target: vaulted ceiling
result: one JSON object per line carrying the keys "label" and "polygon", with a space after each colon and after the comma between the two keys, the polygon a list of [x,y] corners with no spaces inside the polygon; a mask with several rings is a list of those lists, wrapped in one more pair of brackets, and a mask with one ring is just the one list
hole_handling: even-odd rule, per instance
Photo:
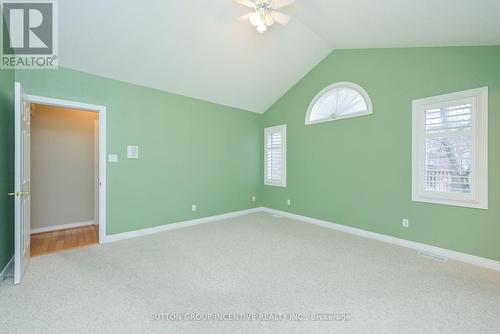
{"label": "vaulted ceiling", "polygon": [[351,48],[480,45],[500,45],[500,0],[299,0],[282,11],[294,17],[286,27],[275,25],[262,36],[247,22],[237,21],[238,17],[248,12],[247,8],[228,0],[84,0],[59,0],[59,45],[61,66],[255,112],[263,112],[334,49]]}

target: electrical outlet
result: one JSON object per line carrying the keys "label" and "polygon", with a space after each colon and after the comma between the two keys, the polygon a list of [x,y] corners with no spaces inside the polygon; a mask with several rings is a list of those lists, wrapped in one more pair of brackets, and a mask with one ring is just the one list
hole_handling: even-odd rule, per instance
{"label": "electrical outlet", "polygon": [[291,205],[291,201],[289,198],[287,201],[287,205],[290,206]]}
{"label": "electrical outlet", "polygon": [[252,196],[251,200],[252,202],[256,202],[256,196]]}
{"label": "electrical outlet", "polygon": [[197,210],[197,207],[194,203],[192,206],[192,210],[193,212]]}
{"label": "electrical outlet", "polygon": [[409,228],[409,220],[404,218],[401,221],[401,223],[402,227],[407,228]]}

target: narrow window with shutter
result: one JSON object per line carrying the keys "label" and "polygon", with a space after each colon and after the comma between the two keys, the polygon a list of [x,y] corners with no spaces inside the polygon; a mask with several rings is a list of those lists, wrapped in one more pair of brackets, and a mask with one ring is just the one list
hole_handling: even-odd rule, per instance
{"label": "narrow window with shutter", "polygon": [[488,107],[487,88],[473,90],[413,101],[413,201],[480,208],[487,209],[487,125]]}
{"label": "narrow window with shutter", "polygon": [[286,124],[274,127],[266,128],[264,132],[265,152],[264,160],[265,164],[264,168],[265,172],[265,177],[264,184],[276,186],[286,187]]}

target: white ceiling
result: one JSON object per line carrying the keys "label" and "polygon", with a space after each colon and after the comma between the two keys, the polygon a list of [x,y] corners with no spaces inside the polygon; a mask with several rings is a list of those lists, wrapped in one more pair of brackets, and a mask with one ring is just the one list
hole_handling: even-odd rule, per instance
{"label": "white ceiling", "polygon": [[264,112],[270,106],[334,49],[346,48],[471,45],[500,45],[500,0],[297,0],[297,3],[282,10],[295,18],[285,27],[276,25],[263,35],[259,35],[248,22],[241,22],[236,19],[249,11],[230,0],[134,0],[59,0],[59,31],[60,65],[86,72],[255,112]]}

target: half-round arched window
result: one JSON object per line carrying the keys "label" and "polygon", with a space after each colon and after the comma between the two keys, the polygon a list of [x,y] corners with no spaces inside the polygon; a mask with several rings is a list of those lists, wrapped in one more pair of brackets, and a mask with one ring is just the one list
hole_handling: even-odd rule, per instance
{"label": "half-round arched window", "polygon": [[348,82],[340,82],[331,85],[322,90],[313,100],[310,105],[306,115],[305,124],[311,124],[358,116],[371,114],[373,113],[371,100],[367,92],[360,86],[356,84]]}

